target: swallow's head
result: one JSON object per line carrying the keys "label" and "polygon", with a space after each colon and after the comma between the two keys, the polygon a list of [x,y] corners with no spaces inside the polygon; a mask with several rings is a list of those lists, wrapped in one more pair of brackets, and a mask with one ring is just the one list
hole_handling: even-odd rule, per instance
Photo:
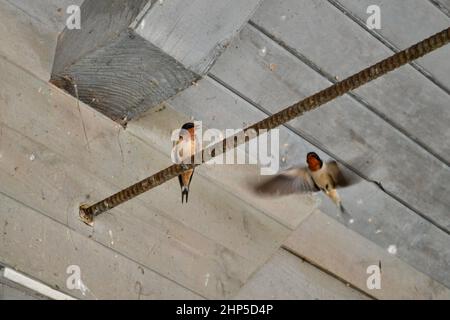
{"label": "swallow's head", "polygon": [[306,159],[308,166],[311,171],[317,171],[321,169],[323,165],[323,162],[317,154],[313,152],[311,152],[307,154],[307,158]]}
{"label": "swallow's head", "polygon": [[186,123],[182,126],[182,129],[189,130],[189,129],[193,129],[195,127],[194,123],[190,122]]}
{"label": "swallow's head", "polygon": [[182,128],[183,130],[187,130],[191,135],[192,136],[194,135],[195,127],[194,123],[190,122],[186,123],[182,126]]}

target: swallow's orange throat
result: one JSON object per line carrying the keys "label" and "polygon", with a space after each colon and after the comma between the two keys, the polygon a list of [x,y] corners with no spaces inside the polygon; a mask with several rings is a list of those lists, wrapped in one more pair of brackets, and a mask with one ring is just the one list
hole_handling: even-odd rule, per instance
{"label": "swallow's orange throat", "polygon": [[317,171],[321,169],[323,164],[322,160],[319,158],[317,154],[313,153],[309,153],[307,156],[307,163],[310,171],[311,170],[313,172]]}

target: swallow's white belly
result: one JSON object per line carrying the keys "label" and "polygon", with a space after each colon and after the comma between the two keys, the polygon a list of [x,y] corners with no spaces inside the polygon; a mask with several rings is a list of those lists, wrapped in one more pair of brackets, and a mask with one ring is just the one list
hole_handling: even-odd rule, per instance
{"label": "swallow's white belly", "polygon": [[331,191],[334,187],[333,181],[331,180],[330,176],[327,171],[325,162],[321,169],[314,172],[310,171],[311,176],[313,179],[316,185],[323,191],[327,193],[327,191]]}

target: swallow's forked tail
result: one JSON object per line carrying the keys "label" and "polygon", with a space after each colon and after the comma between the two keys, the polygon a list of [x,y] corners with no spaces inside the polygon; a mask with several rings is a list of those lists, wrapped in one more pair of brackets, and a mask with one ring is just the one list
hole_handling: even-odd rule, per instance
{"label": "swallow's forked tail", "polygon": [[338,205],[338,207],[342,214],[347,215],[348,215],[348,213],[344,206],[343,207],[342,202],[339,202]]}
{"label": "swallow's forked tail", "polygon": [[342,214],[345,215],[349,215],[347,211],[343,205],[341,200],[339,196],[337,194],[337,197],[333,199],[333,201],[337,206]]}
{"label": "swallow's forked tail", "polygon": [[342,208],[341,199],[339,195],[336,190],[329,190],[331,191],[327,192],[328,197],[329,197],[342,211],[341,206]]}
{"label": "swallow's forked tail", "polygon": [[339,209],[343,216],[347,216],[350,217],[350,215],[343,205],[340,197],[337,191],[335,190],[333,190],[329,192],[328,195],[330,198],[336,205]]}
{"label": "swallow's forked tail", "polygon": [[185,186],[183,186],[181,190],[182,198],[182,203],[184,203],[184,198],[186,198],[186,203],[188,203],[189,188]]}

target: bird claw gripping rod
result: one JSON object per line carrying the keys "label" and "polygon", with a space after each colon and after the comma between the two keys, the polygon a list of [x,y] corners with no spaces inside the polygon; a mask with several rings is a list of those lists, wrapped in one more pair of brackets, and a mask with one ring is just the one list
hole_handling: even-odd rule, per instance
{"label": "bird claw gripping rod", "polygon": [[[263,120],[251,126],[244,129],[244,134],[251,131],[258,136],[261,130],[269,130],[275,128],[288,122],[303,114],[329,102],[353,90],[425,55],[449,43],[450,39],[450,27],[414,45],[407,49],[397,53],[388,58],[349,77]],[[195,156],[191,156],[191,164],[175,164],[95,204],[91,206],[83,205],[80,208],[80,217],[82,221],[92,226],[94,217],[99,215],[137,196],[158,186],[188,170],[194,168],[201,164],[194,164]],[[201,151],[196,155],[201,155],[201,163],[205,163],[204,153],[207,152],[211,155],[216,156],[235,148],[249,139],[243,140],[235,139],[236,135],[223,140],[207,149]],[[217,149],[220,153],[216,153]]]}

